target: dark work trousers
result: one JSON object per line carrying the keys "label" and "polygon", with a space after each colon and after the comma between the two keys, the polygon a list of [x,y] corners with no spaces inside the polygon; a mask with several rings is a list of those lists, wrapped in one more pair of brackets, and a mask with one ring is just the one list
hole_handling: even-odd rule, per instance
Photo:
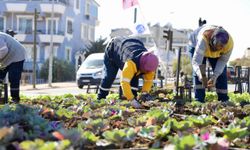
{"label": "dark work trousers", "polygon": [[119,69],[114,63],[111,57],[110,59],[106,53],[105,52],[104,59],[104,77],[101,82],[101,84],[99,88],[98,97],[98,99],[106,98],[106,97],[109,93],[111,87],[115,79]]}
{"label": "dark work trousers", "polygon": [[[104,78],[102,79],[98,94],[98,99],[106,98],[106,97],[109,93],[111,87],[116,77],[117,73],[119,69],[120,68],[116,66],[111,57],[110,59],[106,53],[104,56]],[[135,76],[131,81],[131,85],[132,91],[135,96],[137,96],[138,82],[139,81],[137,77]],[[121,96],[121,93],[120,94]]]}
{"label": "dark work trousers", "polygon": [[[228,93],[227,75],[226,70],[227,66],[226,65],[222,73],[217,79],[215,87],[216,87],[216,92],[219,100],[224,102],[229,100]],[[195,99],[201,102],[204,102],[205,98],[205,88],[202,87],[202,83],[203,82],[199,81],[198,77],[195,72],[193,72],[193,76],[194,90]],[[204,57],[202,64],[206,64],[206,60],[208,60],[211,66],[213,71],[214,71],[217,62],[219,58],[208,58]],[[190,55],[192,59],[194,53],[194,49],[190,49]]]}
{"label": "dark work trousers", "polygon": [[22,61],[12,63],[2,70],[0,70],[0,81],[2,81],[3,83],[4,77],[5,79],[7,72],[8,74],[10,85],[10,90],[11,96],[13,100],[20,100],[19,93],[20,89],[18,88],[20,88],[20,84],[21,74],[23,70],[23,68],[24,60]]}

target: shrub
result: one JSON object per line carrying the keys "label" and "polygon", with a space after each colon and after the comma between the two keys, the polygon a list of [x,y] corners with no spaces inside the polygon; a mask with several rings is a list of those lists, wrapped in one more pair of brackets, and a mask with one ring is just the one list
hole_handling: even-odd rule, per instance
{"label": "shrub", "polygon": [[[53,58],[52,78],[53,82],[74,81],[72,80],[75,80],[75,69],[74,65],[69,63],[68,61],[62,60],[55,58]],[[40,77],[46,80],[48,80],[49,63],[49,59],[47,59],[45,63],[42,65],[40,73]]]}

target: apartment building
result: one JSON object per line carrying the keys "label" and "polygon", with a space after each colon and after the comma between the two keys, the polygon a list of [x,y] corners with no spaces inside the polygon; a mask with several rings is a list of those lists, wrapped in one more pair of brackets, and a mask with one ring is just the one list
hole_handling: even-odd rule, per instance
{"label": "apartment building", "polygon": [[244,57],[249,58],[250,58],[250,47],[249,47],[245,50],[244,55]]}
{"label": "apartment building", "polygon": [[[32,72],[34,46],[34,34],[36,31],[36,44],[37,54],[36,59],[38,72],[42,64],[49,58],[51,46],[53,49],[53,54],[55,58],[66,60],[74,64],[76,64],[77,59],[81,52],[90,42],[95,40],[95,28],[98,23],[98,10],[99,4],[94,0],[0,0],[0,31],[5,32],[8,28],[13,30],[18,33],[14,37],[26,47],[26,59],[24,69],[28,72]],[[38,12],[35,16],[35,8]]]}

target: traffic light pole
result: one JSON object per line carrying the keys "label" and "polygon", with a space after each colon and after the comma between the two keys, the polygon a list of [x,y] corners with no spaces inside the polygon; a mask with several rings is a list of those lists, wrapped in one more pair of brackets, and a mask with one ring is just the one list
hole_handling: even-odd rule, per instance
{"label": "traffic light pole", "polygon": [[167,85],[167,72],[169,72],[168,68],[169,69],[168,63],[169,55],[169,51],[172,50],[172,44],[173,32],[169,29],[163,29],[163,38],[166,39],[166,48],[165,48],[167,52],[167,64],[166,68],[165,81],[165,85]]}
{"label": "traffic light pole", "polygon": [[235,88],[235,92],[240,93],[244,92],[242,90],[242,84],[241,75],[242,67],[240,66],[236,66],[235,70],[236,70],[237,77],[236,78]]}
{"label": "traffic light pole", "polygon": [[176,80],[176,95],[179,96],[179,81],[180,77],[179,79],[180,72],[180,68],[181,58],[181,48],[179,48],[178,53],[178,60],[177,67]]}
{"label": "traffic light pole", "polygon": [[247,70],[248,74],[247,72],[247,89],[249,90],[247,90],[250,95],[250,67],[248,67]]}

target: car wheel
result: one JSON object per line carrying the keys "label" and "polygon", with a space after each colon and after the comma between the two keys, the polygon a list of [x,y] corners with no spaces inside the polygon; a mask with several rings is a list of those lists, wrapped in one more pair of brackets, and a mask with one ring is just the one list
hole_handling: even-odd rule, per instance
{"label": "car wheel", "polygon": [[83,85],[78,85],[78,88],[82,89],[83,87]]}

